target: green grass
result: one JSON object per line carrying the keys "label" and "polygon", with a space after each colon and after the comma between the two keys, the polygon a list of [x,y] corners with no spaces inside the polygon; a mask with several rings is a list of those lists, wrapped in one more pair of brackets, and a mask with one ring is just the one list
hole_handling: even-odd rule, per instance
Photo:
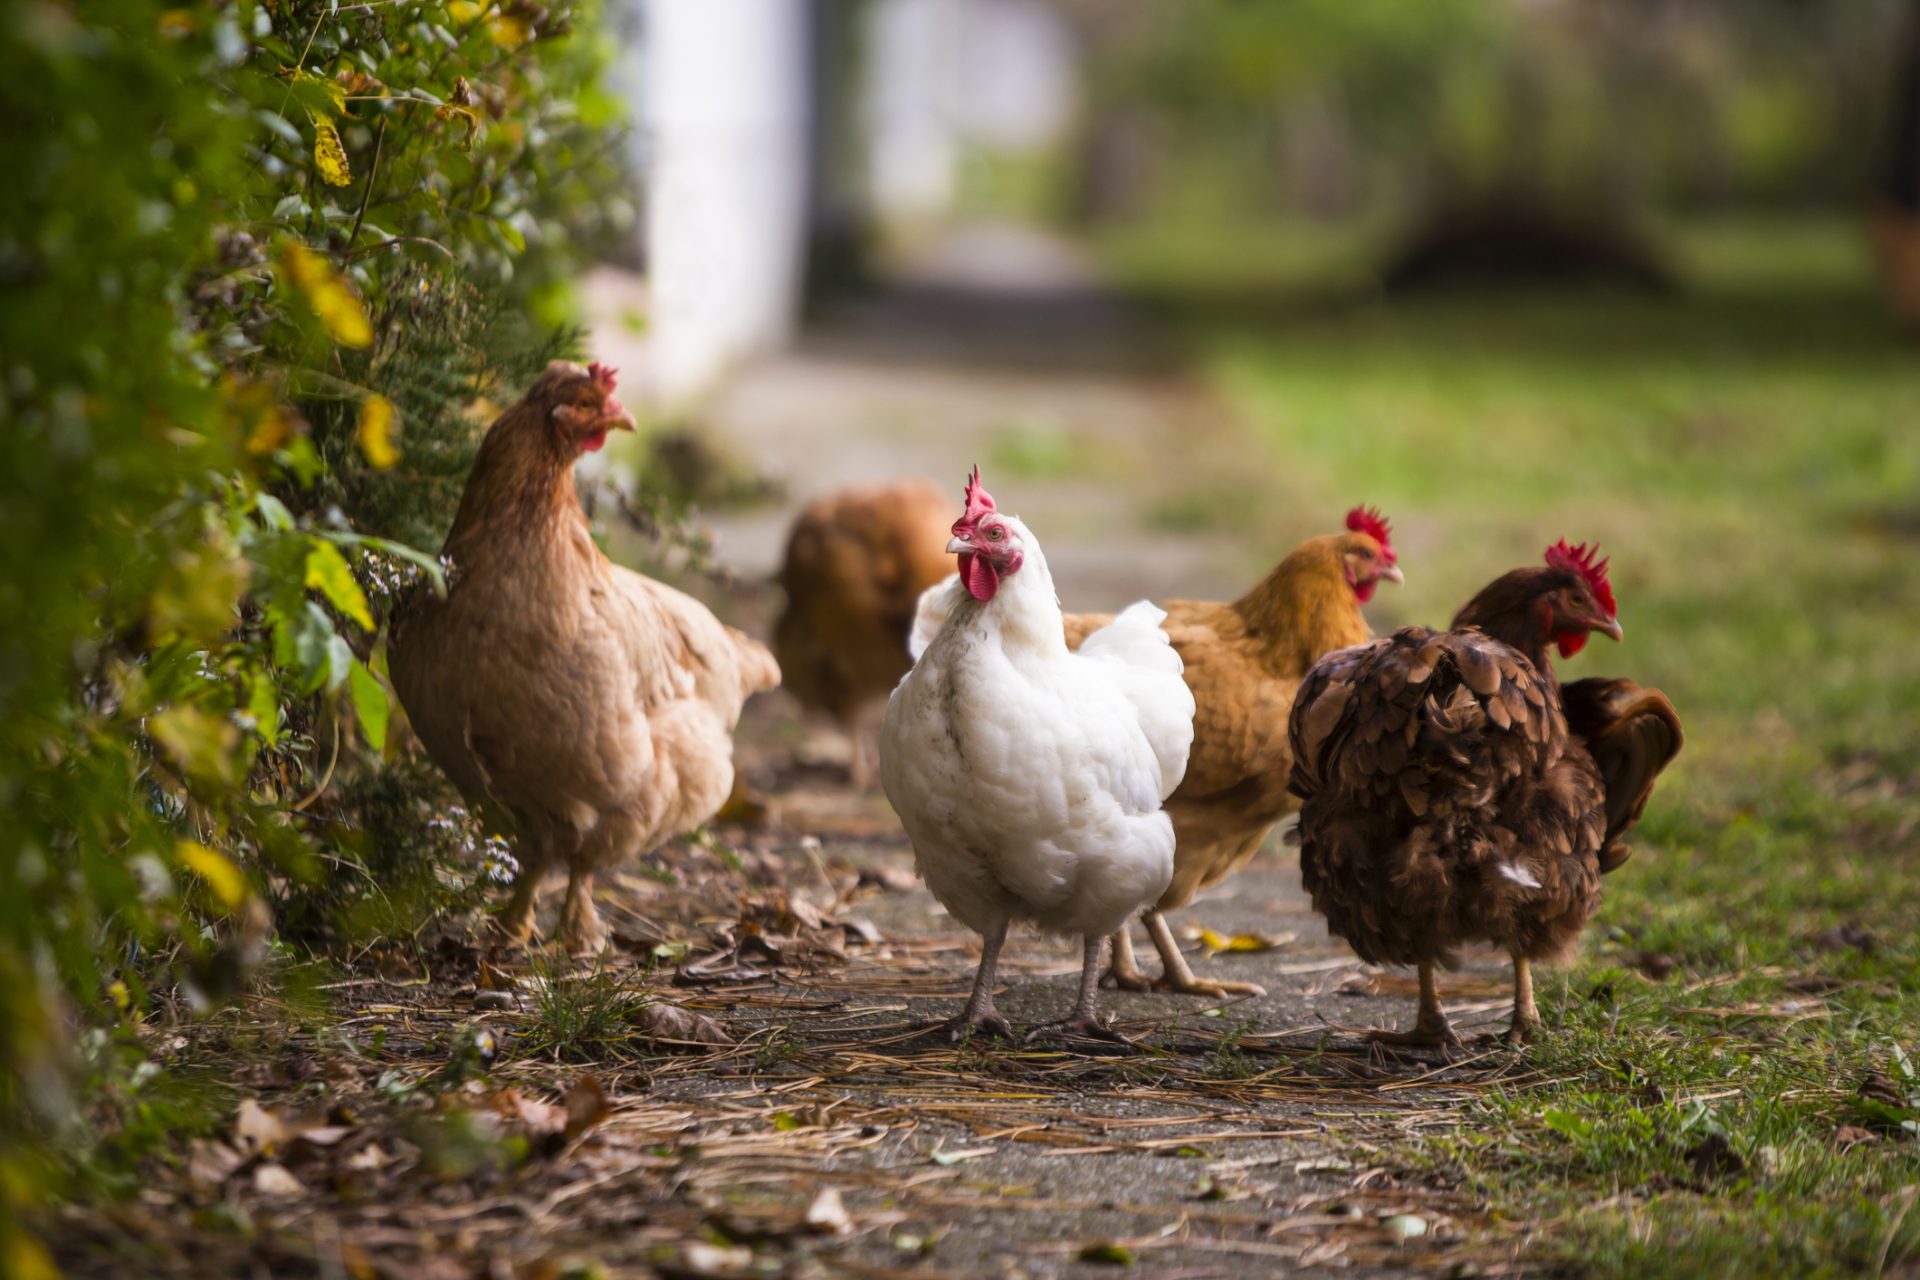
{"label": "green grass", "polygon": [[[1277,264],[1257,305],[1217,302],[1181,244],[1171,266],[1130,244],[1115,253],[1120,272],[1147,284],[1175,315],[1215,384],[1255,433],[1267,472],[1274,543],[1329,526],[1350,503],[1379,502],[1393,518],[1408,585],[1374,608],[1375,626],[1442,622],[1477,586],[1559,538],[1598,539],[1612,560],[1626,643],[1600,641],[1563,668],[1567,675],[1625,674],[1669,692],[1687,724],[1688,745],[1649,806],[1633,860],[1610,880],[1582,959],[1542,991],[1551,1034],[1528,1060],[1545,1081],[1488,1097],[1469,1123],[1439,1143],[1409,1139],[1396,1158],[1461,1179],[1516,1219],[1535,1255],[1587,1274],[1893,1274],[1920,1265],[1920,1140],[1869,1107],[1858,1088],[1870,1069],[1890,1077],[1920,1104],[1920,1082],[1901,1076],[1896,1045],[1920,1063],[1920,343],[1894,326],[1880,300],[1858,228],[1844,224],[1734,224],[1672,231],[1668,245],[1688,287],[1680,299],[1515,293],[1393,301],[1329,288],[1350,278],[1349,259],[1329,251],[1319,275],[1302,256],[1258,247],[1250,261]],[[1707,1134],[1720,1134],[1743,1164],[1724,1176],[1702,1177],[1687,1158]],[[1879,939],[1870,953],[1822,938],[1856,921]],[[1845,1147],[1838,1127],[1893,1125],[1874,1142]],[[1648,954],[1673,962],[1664,981],[1633,969]],[[1184,298],[1167,283],[1186,273],[1204,282]]]}

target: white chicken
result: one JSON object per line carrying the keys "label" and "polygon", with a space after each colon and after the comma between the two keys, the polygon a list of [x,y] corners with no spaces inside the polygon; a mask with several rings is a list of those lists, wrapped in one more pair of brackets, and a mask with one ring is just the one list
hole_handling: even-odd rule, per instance
{"label": "white chicken", "polygon": [[979,1030],[1012,1036],[993,999],[998,956],[1012,921],[1084,938],[1083,972],[1073,1015],[1029,1033],[1120,1039],[1096,1017],[1096,996],[1107,937],[1166,890],[1173,871],[1174,831],[1161,805],[1185,774],[1196,707],[1155,606],[1142,600],[1070,652],[1054,585],[1039,544],[1021,520],[998,513],[975,468],[947,550],[959,554],[957,579],[926,592],[915,632],[932,637],[890,698],[881,741],[881,776],[886,795],[904,824],[926,885],[953,916],[983,936],[982,957],[970,1001],[948,1028],[956,1040]]}

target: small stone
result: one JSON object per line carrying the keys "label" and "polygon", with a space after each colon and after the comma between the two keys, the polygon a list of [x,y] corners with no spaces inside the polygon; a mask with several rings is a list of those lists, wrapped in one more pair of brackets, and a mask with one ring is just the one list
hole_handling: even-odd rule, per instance
{"label": "small stone", "polygon": [[511,991],[483,990],[475,993],[471,1006],[477,1011],[512,1011],[518,1007],[517,999]]}

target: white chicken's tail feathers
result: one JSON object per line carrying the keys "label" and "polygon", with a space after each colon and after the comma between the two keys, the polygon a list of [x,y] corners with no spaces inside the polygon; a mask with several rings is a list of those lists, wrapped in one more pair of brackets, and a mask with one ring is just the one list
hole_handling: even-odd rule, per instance
{"label": "white chicken's tail feathers", "polygon": [[1110,623],[1089,635],[1078,650],[1079,655],[1112,666],[1115,681],[1134,706],[1161,769],[1161,801],[1173,792],[1184,775],[1192,743],[1196,703],[1182,676],[1184,665],[1161,624],[1167,616],[1164,610],[1143,599],[1120,612]]}
{"label": "white chicken's tail feathers", "polygon": [[1168,614],[1149,601],[1141,600],[1125,608],[1107,624],[1089,635],[1078,650],[1081,655],[1178,675],[1183,671],[1183,664],[1161,625]]}
{"label": "white chicken's tail feathers", "polygon": [[919,596],[908,642],[908,652],[916,663],[938,633],[956,602],[959,577],[957,571],[924,591]]}

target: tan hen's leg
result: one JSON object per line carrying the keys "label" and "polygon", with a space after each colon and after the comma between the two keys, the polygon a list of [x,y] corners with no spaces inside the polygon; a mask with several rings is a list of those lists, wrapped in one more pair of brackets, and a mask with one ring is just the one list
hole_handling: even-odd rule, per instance
{"label": "tan hen's leg", "polygon": [[570,872],[569,882],[556,936],[557,943],[571,954],[595,956],[606,949],[607,936],[593,901],[594,871],[576,865]]}
{"label": "tan hen's leg", "polygon": [[508,903],[492,922],[491,932],[497,941],[513,946],[524,946],[536,935],[534,915],[537,892],[546,870],[547,860],[543,853],[523,851],[519,851],[522,858],[521,869]]}
{"label": "tan hen's leg", "polygon": [[1380,1030],[1369,1033],[1367,1039],[1374,1043],[1423,1047],[1459,1047],[1462,1042],[1451,1026],[1441,1006],[1433,964],[1424,961],[1418,967],[1420,988],[1418,1016],[1414,1028],[1406,1031],[1392,1031]]}
{"label": "tan hen's leg", "polygon": [[1112,935],[1112,958],[1106,974],[1105,983],[1119,989],[1138,992],[1153,990],[1154,980],[1147,977],[1138,967],[1128,927],[1124,926]]}
{"label": "tan hen's leg", "polygon": [[1154,990],[1201,996],[1218,999],[1233,995],[1265,995],[1265,989],[1257,984],[1198,979],[1189,967],[1163,914],[1155,909],[1146,913],[1145,922],[1163,961],[1163,975],[1151,985]]}

